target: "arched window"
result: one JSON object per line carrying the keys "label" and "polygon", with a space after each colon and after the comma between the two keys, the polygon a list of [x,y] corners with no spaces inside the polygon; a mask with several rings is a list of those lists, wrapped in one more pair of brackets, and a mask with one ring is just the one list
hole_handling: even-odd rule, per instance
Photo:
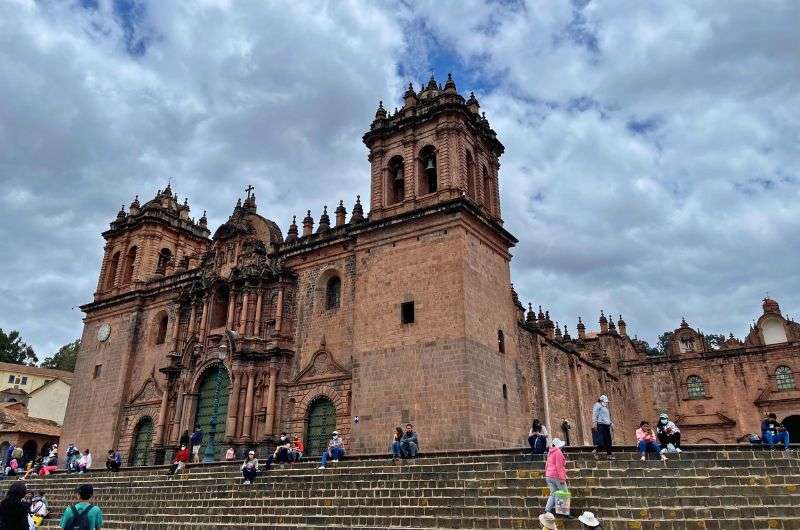
{"label": "arched window", "polygon": [[225,285],[220,285],[214,294],[213,303],[210,318],[210,325],[209,329],[214,329],[226,326],[227,322],[227,318],[230,295],[229,288]]}
{"label": "arched window", "polygon": [[157,274],[165,274],[167,266],[171,260],[172,256],[171,251],[167,248],[162,248],[159,253],[157,266],[156,271]]}
{"label": "arched window", "polygon": [[160,345],[165,343],[168,323],[168,316],[164,313],[158,318],[155,342],[156,345]]}
{"label": "arched window", "polygon": [[693,375],[688,377],[687,381],[688,395],[689,398],[702,398],[706,396],[705,388],[704,384],[702,380],[699,376]]}
{"label": "arched window", "polygon": [[498,345],[498,349],[499,353],[505,353],[505,349],[504,334],[502,330],[498,330],[497,335]]}
{"label": "arched window", "polygon": [[326,309],[330,310],[338,308],[340,306],[341,298],[341,279],[337,276],[333,276],[328,281],[326,287]]}
{"label": "arched window", "polygon": [[469,151],[466,151],[466,193],[470,198],[475,199],[476,192],[475,187],[475,174],[474,161],[472,155]]}
{"label": "arched window", "polygon": [[120,252],[113,253],[113,255],[110,263],[106,273],[105,284],[105,289],[110,289],[114,287],[117,271],[119,264],[120,256]]}
{"label": "arched window", "polygon": [[778,391],[795,390],[795,383],[792,371],[788,366],[779,366],[775,372],[776,385]]}
{"label": "arched window", "polygon": [[125,262],[125,266],[122,283],[127,284],[131,282],[133,278],[135,264],[137,252],[137,247],[135,246],[130,248],[126,256]]}
{"label": "arched window", "polygon": [[424,195],[430,193],[436,192],[438,188],[438,173],[437,159],[434,147],[429,145],[421,150],[419,156],[419,163],[420,167],[419,176],[419,195]]}
{"label": "arched window", "polygon": [[483,166],[482,171],[483,193],[483,202],[488,211],[492,213],[492,184],[491,179],[485,166]]}
{"label": "arched window", "polygon": [[388,167],[387,200],[387,206],[401,202],[405,199],[405,170],[403,158],[399,156],[395,156],[390,161]]}

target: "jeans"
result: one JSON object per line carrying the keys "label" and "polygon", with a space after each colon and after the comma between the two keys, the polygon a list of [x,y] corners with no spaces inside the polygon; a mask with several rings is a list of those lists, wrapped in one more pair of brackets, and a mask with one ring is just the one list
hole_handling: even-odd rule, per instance
{"label": "jeans", "polygon": [[297,451],[290,451],[289,454],[289,462],[300,462],[302,455],[302,453]]}
{"label": "jeans", "polygon": [[535,434],[528,437],[528,441],[532,451],[532,455],[540,454],[544,454],[547,450],[547,442],[545,437],[544,444],[542,444],[543,450],[537,452],[535,445],[538,438],[543,436]]}
{"label": "jeans", "polygon": [[177,472],[181,470],[185,467],[185,463],[183,462],[176,462],[171,465],[170,470],[167,475],[173,475]]}
{"label": "jeans", "polygon": [[[323,452],[321,460],[321,466],[327,466],[329,459],[338,460],[344,457],[344,448],[334,447]],[[331,456],[328,455],[330,450]]]}
{"label": "jeans", "polygon": [[116,472],[120,470],[121,464],[120,464],[115,461],[106,461],[106,467],[109,471],[113,471]]}
{"label": "jeans", "polygon": [[391,447],[392,453],[394,458],[399,458],[402,456],[401,451],[401,443],[398,441],[393,441]]}
{"label": "jeans", "polygon": [[409,441],[400,441],[400,447],[403,458],[415,458],[417,453],[417,444]]}
{"label": "jeans", "polygon": [[681,437],[680,432],[674,432],[670,434],[662,433],[658,435],[658,440],[662,447],[666,447],[671,442],[675,448],[680,448],[680,439]]}
{"label": "jeans", "polygon": [[610,456],[612,452],[612,442],[611,425],[603,424],[598,423],[596,433],[596,444],[599,451],[604,451]]}
{"label": "jeans", "polygon": [[258,472],[255,468],[250,468],[246,467],[242,469],[242,475],[244,480],[252,483],[254,480]]}
{"label": "jeans", "polygon": [[547,501],[544,512],[550,512],[554,509],[555,505],[555,493],[560,490],[566,488],[566,483],[559,480],[555,478],[546,477],[545,479],[546,483],[550,490],[550,494]]}
{"label": "jeans", "polygon": [[765,432],[762,435],[762,439],[770,448],[776,443],[783,443],[785,449],[789,449],[790,437],[788,431],[783,431],[775,433]]}
{"label": "jeans", "polygon": [[646,452],[650,451],[651,452],[660,453],[661,448],[658,442],[642,440],[638,442],[638,450],[640,454],[644,456]]}

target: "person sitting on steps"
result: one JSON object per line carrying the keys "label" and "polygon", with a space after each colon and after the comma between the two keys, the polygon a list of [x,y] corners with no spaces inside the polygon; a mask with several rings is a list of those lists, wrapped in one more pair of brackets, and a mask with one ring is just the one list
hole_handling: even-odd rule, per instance
{"label": "person sitting on steps", "polygon": [[662,412],[656,425],[656,433],[660,444],[662,448],[661,453],[667,452],[669,444],[672,444],[676,452],[681,453],[680,444],[681,434],[679,429],[674,422],[670,421],[667,412]]}
{"label": "person sitting on steps", "polygon": [[391,444],[392,458],[392,463],[396,463],[402,457],[401,446],[401,441],[403,437],[403,429],[399,426],[397,426],[394,433],[393,440]]}
{"label": "person sitting on steps", "polygon": [[92,456],[88,448],[84,450],[84,451],[78,461],[78,467],[79,473],[85,473],[90,470],[93,462]]}
{"label": "person sitting on steps", "polygon": [[254,482],[256,476],[259,472],[259,462],[255,455],[255,451],[250,450],[247,457],[244,461],[241,467],[241,470],[243,478],[243,484],[248,485]]}
{"label": "person sitting on steps", "polygon": [[118,451],[114,449],[109,449],[107,456],[106,465],[106,469],[113,472],[118,472],[121,466],[122,460],[121,455]]}
{"label": "person sitting on steps", "polygon": [[337,431],[333,431],[332,436],[328,444],[327,449],[322,453],[320,469],[326,469],[329,459],[336,464],[342,457],[343,459],[345,453],[343,440]]}
{"label": "person sitting on steps", "polygon": [[291,443],[291,441],[286,432],[282,432],[277,443],[275,450],[268,458],[266,466],[269,471],[273,463],[281,464],[289,462]]}
{"label": "person sitting on steps", "polygon": [[304,444],[299,436],[295,436],[292,441],[289,454],[289,463],[299,463],[303,455],[304,451]]}
{"label": "person sitting on steps", "polygon": [[638,450],[640,454],[640,460],[646,460],[646,453],[651,452],[659,454],[662,461],[666,461],[667,457],[663,453],[654,433],[648,421],[640,421],[640,428],[635,432],[638,445]]}
{"label": "person sitting on steps", "polygon": [[600,522],[596,516],[591,512],[585,511],[582,515],[577,518],[579,522],[582,530],[603,530]]}
{"label": "person sitting on steps", "polygon": [[548,445],[547,442],[548,432],[545,426],[541,424],[538,419],[534,419],[531,427],[529,431],[528,441],[533,455],[544,454],[547,450]]}
{"label": "person sitting on steps", "polygon": [[413,424],[408,423],[400,443],[401,454],[404,459],[416,458],[419,443],[417,434],[413,429]]}
{"label": "person sitting on steps", "polygon": [[175,473],[183,469],[189,460],[189,451],[185,444],[181,446],[180,450],[176,454],[172,464],[168,473],[169,476],[175,475]]}
{"label": "person sitting on steps", "polygon": [[782,423],[777,421],[777,417],[775,413],[769,413],[762,422],[761,428],[762,432],[762,442],[766,444],[769,449],[773,448],[774,444],[778,443],[782,443],[785,451],[789,449],[790,439],[789,432],[787,431]]}

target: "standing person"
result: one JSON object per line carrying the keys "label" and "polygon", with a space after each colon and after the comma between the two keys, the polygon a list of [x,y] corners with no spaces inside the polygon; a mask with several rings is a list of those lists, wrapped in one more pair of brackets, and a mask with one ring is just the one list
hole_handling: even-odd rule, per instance
{"label": "standing person", "polygon": [[14,482],[9,488],[5,498],[0,503],[0,528],[7,530],[29,530],[29,516],[30,504],[24,501],[27,492],[24,482]]}
{"label": "standing person", "polygon": [[290,463],[296,463],[300,461],[304,452],[304,444],[299,436],[295,436],[292,441],[289,457],[290,459]]}
{"label": "standing person", "polygon": [[401,441],[403,437],[403,429],[399,426],[397,426],[394,433],[393,440],[391,446],[392,456],[392,464],[396,463],[402,456],[401,447]]}
{"label": "standing person", "polygon": [[416,458],[419,444],[417,434],[414,430],[412,424],[408,423],[400,443],[401,452],[403,459]]}
{"label": "standing person", "polygon": [[113,472],[118,472],[121,466],[121,455],[118,450],[113,449],[109,449],[106,462],[106,469]]}
{"label": "standing person", "polygon": [[199,453],[203,438],[203,433],[199,426],[196,426],[195,429],[190,438],[190,443],[193,463],[200,463]]}
{"label": "standing person", "polygon": [[327,449],[323,452],[319,469],[325,469],[329,460],[332,460],[332,462],[337,463],[341,457],[342,459],[345,453],[343,441],[337,430],[332,432],[332,436],[328,444]]}
{"label": "standing person", "polygon": [[90,484],[83,484],[78,487],[76,491],[76,503],[67,508],[62,515],[59,525],[61,528],[71,530],[93,530],[102,528],[104,523],[101,508],[88,502],[93,495],[93,486]]}
{"label": "standing person", "polygon": [[90,469],[92,464],[92,456],[88,448],[84,450],[83,454],[78,461],[78,469],[80,473],[84,473]]}
{"label": "standing person", "polygon": [[554,438],[550,446],[545,466],[545,481],[550,491],[544,511],[552,513],[555,507],[556,500],[555,493],[566,488],[567,475],[566,472],[566,459],[561,449],[564,447],[565,443],[560,438]]}
{"label": "standing person", "polygon": [[561,428],[566,446],[570,446],[570,431],[572,427],[570,423],[567,419],[564,419],[561,424]]}
{"label": "standing person", "polygon": [[33,521],[36,527],[40,526],[44,519],[49,513],[49,509],[45,493],[40,491],[33,497],[30,509],[30,513],[32,516]]}
{"label": "standing person", "polygon": [[242,464],[241,469],[244,485],[250,485],[254,480],[259,471],[259,463],[257,458],[255,458],[255,451],[250,450],[247,457]]}
{"label": "standing person", "polygon": [[612,422],[610,412],[608,405],[608,397],[602,394],[592,408],[592,430],[596,435],[597,452],[605,451],[608,459],[613,461],[612,448]]}
{"label": "standing person", "polygon": [[664,455],[658,442],[655,434],[647,421],[641,421],[639,430],[638,428],[635,433],[637,440],[638,450],[642,461],[646,460],[646,452],[653,452],[660,455],[661,461],[666,461],[667,459],[666,455]]}
{"label": "standing person", "polygon": [[762,439],[771,450],[775,443],[783,443],[785,451],[789,449],[790,439],[789,432],[787,431],[782,423],[777,421],[777,417],[775,413],[769,413],[762,422]]}
{"label": "standing person", "polygon": [[173,462],[168,473],[169,477],[173,475],[178,471],[184,468],[187,461],[189,461],[189,452],[188,448],[183,444],[180,449],[176,454],[174,458]]}
{"label": "standing person", "polygon": [[667,452],[668,446],[671,443],[676,452],[681,453],[680,444],[681,435],[679,429],[674,422],[670,421],[667,412],[662,412],[659,416],[659,420],[656,425],[656,433],[663,452]]}
{"label": "standing person", "polygon": [[4,455],[4,459],[3,462],[4,466],[8,466],[8,464],[9,464],[16,446],[14,445],[16,444],[10,444],[7,450],[6,455]]}

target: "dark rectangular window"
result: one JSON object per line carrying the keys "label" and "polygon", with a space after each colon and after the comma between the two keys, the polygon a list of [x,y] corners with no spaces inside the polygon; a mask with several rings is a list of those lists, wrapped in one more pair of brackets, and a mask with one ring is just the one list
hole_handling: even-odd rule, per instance
{"label": "dark rectangular window", "polygon": [[504,384],[502,386],[502,394],[504,399],[508,399],[507,386],[508,385]]}
{"label": "dark rectangular window", "polygon": [[94,370],[94,377],[95,379],[99,377],[101,374],[102,368],[102,364],[96,364]]}
{"label": "dark rectangular window", "polygon": [[401,303],[401,324],[410,324],[414,323],[414,317],[415,319],[414,310],[414,301],[410,302],[405,302]]}
{"label": "dark rectangular window", "polygon": [[8,381],[8,383],[14,383],[15,379],[15,377],[14,375],[10,375]]}
{"label": "dark rectangular window", "polygon": [[21,379],[21,383],[22,385],[26,385],[27,383],[27,376],[23,376]]}

